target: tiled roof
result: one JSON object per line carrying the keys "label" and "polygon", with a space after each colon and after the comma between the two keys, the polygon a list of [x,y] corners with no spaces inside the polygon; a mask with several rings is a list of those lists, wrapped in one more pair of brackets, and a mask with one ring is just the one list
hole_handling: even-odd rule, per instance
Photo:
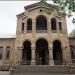
{"label": "tiled roof", "polygon": [[0,38],[15,38],[16,37],[15,33],[14,35],[8,34],[0,34]]}

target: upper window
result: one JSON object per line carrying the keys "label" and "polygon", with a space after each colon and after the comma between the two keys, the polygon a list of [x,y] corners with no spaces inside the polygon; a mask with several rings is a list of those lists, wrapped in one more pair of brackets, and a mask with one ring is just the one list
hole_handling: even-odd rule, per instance
{"label": "upper window", "polygon": [[6,60],[8,60],[10,55],[10,47],[8,45],[6,48]]}
{"label": "upper window", "polygon": [[59,22],[59,26],[60,32],[62,29],[62,24],[63,23]]}
{"label": "upper window", "polygon": [[22,32],[24,32],[24,23],[22,23]]}
{"label": "upper window", "polygon": [[2,60],[3,48],[4,47],[0,47],[0,60]]}
{"label": "upper window", "polygon": [[37,17],[36,20],[36,30],[47,30],[47,20],[45,16],[41,15]]}
{"label": "upper window", "polygon": [[53,18],[51,20],[51,28],[52,30],[56,30],[56,20],[57,19]]}
{"label": "upper window", "polygon": [[27,20],[27,30],[32,30],[32,19],[30,18],[28,19]]}

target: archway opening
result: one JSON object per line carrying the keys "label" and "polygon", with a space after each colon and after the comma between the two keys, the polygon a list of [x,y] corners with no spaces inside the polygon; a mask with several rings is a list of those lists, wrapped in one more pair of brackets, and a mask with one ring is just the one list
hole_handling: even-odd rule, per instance
{"label": "archway opening", "polygon": [[61,42],[57,40],[56,39],[53,43],[53,56],[54,64],[57,65],[62,65],[63,61],[62,52],[61,46]]}
{"label": "archway opening", "polygon": [[36,45],[36,52],[35,50],[36,56],[36,64],[39,65],[45,65],[49,64],[49,56],[48,43],[45,39],[41,38],[42,39],[37,40]]}
{"label": "archway opening", "polygon": [[47,20],[45,16],[41,15],[37,17],[36,20],[36,30],[47,30]]}
{"label": "archway opening", "polygon": [[31,61],[31,45],[30,41],[26,41],[23,43],[23,47],[22,56],[22,63],[28,65],[30,65]]}

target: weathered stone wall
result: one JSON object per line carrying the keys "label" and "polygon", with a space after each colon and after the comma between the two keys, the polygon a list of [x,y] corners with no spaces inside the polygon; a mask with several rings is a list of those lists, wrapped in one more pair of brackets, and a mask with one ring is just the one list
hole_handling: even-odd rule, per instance
{"label": "weathered stone wall", "polygon": [[[13,64],[14,60],[14,56],[15,46],[15,38],[0,38],[0,46],[2,46],[3,47],[3,54],[2,52],[3,57],[2,55],[2,60],[0,60],[0,64],[2,65],[7,64]],[[9,46],[10,48],[10,55],[8,60],[5,59],[5,57],[6,53],[6,47]],[[3,55],[4,52],[5,54],[4,53]]]}
{"label": "weathered stone wall", "polygon": [[[53,41],[58,40],[61,42],[62,47],[63,51],[62,49],[63,53],[63,57],[64,61],[65,61],[69,62],[71,59],[70,52],[69,41],[67,33],[66,19],[65,16],[59,15],[58,14],[58,10],[57,12],[54,8],[51,12],[51,14],[47,14],[42,12],[40,12],[40,8],[42,7],[37,8],[39,7],[35,7],[33,8],[28,10],[24,12],[25,15],[19,18],[18,16],[17,19],[17,28],[16,32],[17,36],[16,34],[15,47],[15,59],[14,57],[15,62],[13,63],[17,63],[16,62],[21,59],[19,59],[20,57],[19,56],[21,55],[19,51],[19,47],[23,47],[23,43],[25,40],[29,40],[31,42],[32,48],[34,46],[36,50],[36,45],[35,44],[38,39],[43,38],[47,40],[48,41],[48,45],[49,49],[52,49],[53,45]],[[46,33],[42,32],[43,33],[37,33],[36,30],[36,20],[37,16],[39,16],[40,15],[44,15],[46,17],[47,21],[47,32]],[[51,29],[51,19],[52,17],[57,19],[55,20],[57,21],[56,24],[57,29],[54,33]],[[30,18],[32,19],[32,29],[31,33],[27,33],[27,19]],[[58,22],[62,22],[62,30],[60,31]],[[24,23],[24,32],[22,32],[21,28],[22,30],[22,23]],[[46,8],[48,7],[43,7]]]}

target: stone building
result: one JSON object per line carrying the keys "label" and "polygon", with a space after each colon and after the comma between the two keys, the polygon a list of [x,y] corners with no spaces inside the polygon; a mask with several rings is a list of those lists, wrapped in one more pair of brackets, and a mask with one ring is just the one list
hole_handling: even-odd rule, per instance
{"label": "stone building", "polygon": [[24,7],[25,11],[17,15],[17,21],[16,36],[14,37],[0,38],[0,65],[4,65],[6,64],[10,65],[14,64],[31,65],[64,65],[65,63],[67,64],[72,63],[71,56],[72,56],[71,53],[72,55],[70,48],[71,45],[71,48],[75,47],[74,40],[75,42],[75,39],[73,38],[69,38],[67,33],[66,16],[64,14],[57,11],[56,6],[49,4],[45,2],[41,3],[43,2],[37,2],[39,3],[32,4]]}

